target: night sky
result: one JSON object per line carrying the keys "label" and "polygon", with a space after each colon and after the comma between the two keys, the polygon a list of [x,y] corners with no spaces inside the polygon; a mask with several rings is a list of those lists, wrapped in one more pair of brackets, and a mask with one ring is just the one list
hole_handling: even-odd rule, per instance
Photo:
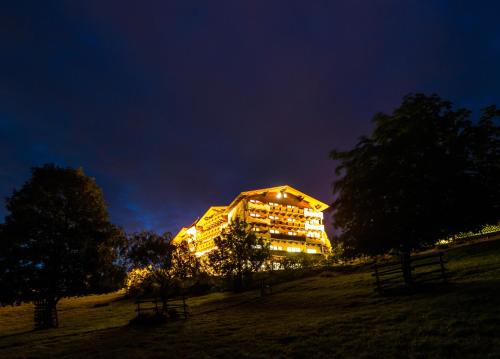
{"label": "night sky", "polygon": [[[0,196],[5,198],[28,179],[30,167],[48,162],[82,168],[103,187],[112,220],[129,231],[147,229],[175,232],[213,205],[225,205],[242,190],[289,184],[330,204],[334,165],[327,157],[331,148],[347,149],[371,129],[371,116],[378,111],[390,111],[410,92],[438,93],[443,97],[475,111],[492,103],[500,104],[500,1],[353,1],[165,1],[10,1],[0,2]],[[0,218],[7,214],[2,204]]]}

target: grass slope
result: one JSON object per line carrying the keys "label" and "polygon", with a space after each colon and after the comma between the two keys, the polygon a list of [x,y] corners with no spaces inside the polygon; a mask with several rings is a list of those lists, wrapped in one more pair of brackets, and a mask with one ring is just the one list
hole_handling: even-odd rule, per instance
{"label": "grass slope", "polygon": [[[0,308],[0,357],[31,357],[48,356],[105,358],[110,357],[193,357],[200,358],[223,357],[345,357],[360,358],[443,357],[500,358],[500,241],[490,241],[448,250],[449,268],[453,274],[452,283],[428,292],[407,296],[380,296],[374,293],[372,279],[369,272],[363,268],[351,273],[329,272],[276,286],[272,295],[262,298],[256,291],[237,295],[219,293],[190,299],[193,316],[189,320],[170,323],[159,327],[131,327],[126,324],[134,315],[134,305],[129,301],[119,300],[119,294],[67,299],[60,304],[60,329],[32,332],[32,307],[28,305],[12,308]],[[100,303],[110,305],[94,307]]]}

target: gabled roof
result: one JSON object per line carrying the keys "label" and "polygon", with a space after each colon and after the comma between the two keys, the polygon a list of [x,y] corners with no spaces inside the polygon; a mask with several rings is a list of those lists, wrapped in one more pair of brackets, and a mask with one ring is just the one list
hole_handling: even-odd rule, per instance
{"label": "gabled roof", "polygon": [[188,227],[182,227],[176,235],[172,238],[171,243],[175,244],[180,243],[180,240],[181,242],[185,233],[188,229]]}
{"label": "gabled roof", "polygon": [[211,206],[193,225],[199,226],[197,225],[203,226],[206,221],[210,219],[213,215],[226,211],[227,207],[228,206]]}
{"label": "gabled roof", "polygon": [[230,208],[237,204],[240,200],[246,197],[262,194],[268,192],[284,192],[292,194],[298,197],[301,197],[307,202],[314,208],[320,211],[326,210],[329,206],[329,205],[310,196],[288,185],[284,185],[282,186],[272,187],[242,192],[235,198],[227,208]]}

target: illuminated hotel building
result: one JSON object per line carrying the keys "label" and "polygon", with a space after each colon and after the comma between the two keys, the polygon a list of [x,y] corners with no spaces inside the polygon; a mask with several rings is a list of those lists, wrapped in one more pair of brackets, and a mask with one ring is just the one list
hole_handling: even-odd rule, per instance
{"label": "illuminated hotel building", "polygon": [[272,253],[276,256],[283,255],[287,252],[302,252],[312,254],[325,254],[330,251],[331,245],[324,228],[323,218],[323,211],[327,209],[328,205],[289,186],[285,185],[277,187],[241,192],[228,206],[215,206],[211,207],[189,227],[183,227],[174,238],[173,243],[188,241],[192,250],[200,257],[215,248],[214,239],[219,236],[225,227],[237,217],[246,221],[255,233],[269,242]]}

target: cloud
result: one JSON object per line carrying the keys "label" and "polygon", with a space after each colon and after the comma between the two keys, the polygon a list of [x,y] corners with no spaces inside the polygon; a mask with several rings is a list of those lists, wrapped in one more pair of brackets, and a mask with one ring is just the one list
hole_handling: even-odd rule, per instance
{"label": "cloud", "polygon": [[209,205],[227,203],[242,190],[288,183],[327,202],[331,201],[330,184],[334,178],[333,165],[326,157],[332,148],[347,148],[371,128],[370,119],[376,111],[391,111],[406,93],[418,91],[433,92],[474,109],[499,101],[499,23],[493,19],[499,5],[480,7],[448,1],[437,4],[393,1],[297,2],[215,2],[194,4],[181,1],[160,1],[143,4],[130,1],[46,2],[4,3],[0,12],[2,55],[0,59],[0,194],[4,196],[28,178],[29,167],[49,161],[84,168],[103,187],[113,221],[132,231],[144,228],[175,231],[204,212]]}

